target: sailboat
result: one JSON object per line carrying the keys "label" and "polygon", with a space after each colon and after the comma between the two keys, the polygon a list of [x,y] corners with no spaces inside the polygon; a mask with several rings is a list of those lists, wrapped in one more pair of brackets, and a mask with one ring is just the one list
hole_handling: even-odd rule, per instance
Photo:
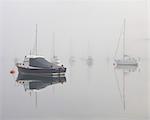
{"label": "sailboat", "polygon": [[66,70],[66,69],[63,65],[59,66],[58,64],[50,62],[43,57],[44,56],[39,56],[37,52],[37,23],[36,26],[36,34],[35,39],[36,37],[35,48],[36,46],[35,51],[35,55],[30,55],[32,54],[25,56],[23,63],[16,63],[16,67],[18,68],[19,74],[24,74],[39,75],[56,75],[65,74]]}
{"label": "sailboat", "polygon": [[119,66],[133,66],[137,67],[138,66],[138,62],[137,59],[133,58],[135,57],[130,57],[130,56],[126,54],[125,49],[125,40],[126,42],[125,35],[125,31],[126,19],[124,19],[123,28],[123,32],[121,32],[119,39],[117,48],[116,49],[115,56],[116,58],[116,54],[117,54],[120,41],[121,36],[123,35],[123,54],[122,59],[114,59],[114,64],[112,65]]}

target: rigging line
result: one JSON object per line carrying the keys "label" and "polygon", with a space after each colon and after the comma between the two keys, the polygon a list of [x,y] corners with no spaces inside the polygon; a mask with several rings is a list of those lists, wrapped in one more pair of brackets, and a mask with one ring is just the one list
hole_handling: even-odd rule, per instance
{"label": "rigging line", "polygon": [[125,27],[126,23],[126,19],[124,17],[123,30],[123,59],[125,59],[125,29],[126,25]]}
{"label": "rigging line", "polygon": [[87,49],[88,53],[87,53],[89,57],[90,55],[90,40],[88,40],[88,51]]}
{"label": "rigging line", "polygon": [[118,40],[117,45],[117,47],[115,51],[114,58],[116,57],[119,47],[120,41],[121,41],[121,37],[123,33],[123,28],[121,28]]}
{"label": "rigging line", "polygon": [[55,32],[53,32],[53,48],[52,46],[53,50],[53,57],[55,57]]}
{"label": "rigging line", "polygon": [[70,56],[72,56],[72,37],[70,35],[70,51],[69,49],[70,53]]}
{"label": "rigging line", "polygon": [[123,105],[123,95],[121,93],[121,89],[119,85],[119,82],[116,71],[114,68],[115,79],[117,84],[117,86],[119,93],[122,105]]}
{"label": "rigging line", "polygon": [[36,47],[35,45],[36,49],[35,47],[36,56],[37,54],[37,31],[38,33],[37,28],[37,23],[36,26],[36,34],[35,38],[36,44],[35,42]]}

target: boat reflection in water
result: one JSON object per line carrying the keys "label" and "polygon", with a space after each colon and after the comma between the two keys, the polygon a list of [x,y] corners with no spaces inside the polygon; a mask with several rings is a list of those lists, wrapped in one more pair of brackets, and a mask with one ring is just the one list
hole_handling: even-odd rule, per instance
{"label": "boat reflection in water", "polygon": [[[121,100],[121,103],[122,101],[124,111],[126,111],[126,106],[127,108],[126,103],[126,98],[127,100],[126,96],[127,92],[126,94],[126,76],[127,74],[132,72],[136,72],[138,68],[138,66],[130,65],[118,65],[114,67],[115,80],[116,80],[117,85]],[[117,73],[118,72],[121,71],[122,73],[122,79],[120,82],[119,80]],[[120,87],[120,83],[122,84]]]}
{"label": "boat reflection in water", "polygon": [[66,77],[64,75],[54,76],[42,76],[38,75],[40,76],[29,75],[25,74],[26,75],[22,74],[18,74],[18,76],[16,82],[19,83],[24,86],[25,91],[32,90],[30,91],[35,90],[40,90],[47,87],[48,86],[55,84],[61,83],[62,85],[65,81],[66,83]]}
{"label": "boat reflection in water", "polygon": [[138,66],[134,66],[130,65],[132,66],[120,65],[118,65],[113,68],[117,70],[122,70],[127,73],[132,72],[138,71],[137,70]]}

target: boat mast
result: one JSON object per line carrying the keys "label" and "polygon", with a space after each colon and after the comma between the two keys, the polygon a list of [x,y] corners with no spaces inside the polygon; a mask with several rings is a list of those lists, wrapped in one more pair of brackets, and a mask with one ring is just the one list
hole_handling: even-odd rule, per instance
{"label": "boat mast", "polygon": [[125,31],[126,19],[124,17],[123,30],[123,61],[125,58]]}
{"label": "boat mast", "polygon": [[71,58],[73,56],[72,53],[73,55],[72,46],[72,37],[70,35],[70,51],[69,49],[70,53]]}
{"label": "boat mast", "polygon": [[88,58],[90,55],[90,40],[88,40]]}
{"label": "boat mast", "polygon": [[53,32],[53,59],[55,56],[55,32]]}
{"label": "boat mast", "polygon": [[35,33],[36,31],[35,38],[35,53],[37,56],[37,31],[38,33],[37,28],[37,23],[36,25],[36,29]]}
{"label": "boat mast", "polygon": [[[123,104],[124,112],[126,109],[126,100],[125,87],[125,71],[123,69]],[[123,32],[123,59],[125,62],[125,31],[126,19],[124,17],[123,29],[124,27]]]}

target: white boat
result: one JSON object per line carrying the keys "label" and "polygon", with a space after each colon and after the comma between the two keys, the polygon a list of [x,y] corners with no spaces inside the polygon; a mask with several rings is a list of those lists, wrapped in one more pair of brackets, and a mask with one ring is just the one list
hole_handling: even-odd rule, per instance
{"label": "white boat", "polygon": [[[114,64],[112,65],[119,66],[136,66],[137,67],[138,66],[138,62],[136,58],[130,56],[125,53],[125,30],[126,20],[124,19],[123,27],[123,31],[120,35],[117,48],[115,54]],[[123,34],[123,54],[122,58],[118,59],[116,59],[116,55],[118,51],[119,44],[121,40],[120,39]]]}
{"label": "white boat", "polygon": [[138,64],[137,60],[133,57],[127,56],[129,55],[124,55],[123,59],[116,59],[114,60],[117,66],[138,66]]}

